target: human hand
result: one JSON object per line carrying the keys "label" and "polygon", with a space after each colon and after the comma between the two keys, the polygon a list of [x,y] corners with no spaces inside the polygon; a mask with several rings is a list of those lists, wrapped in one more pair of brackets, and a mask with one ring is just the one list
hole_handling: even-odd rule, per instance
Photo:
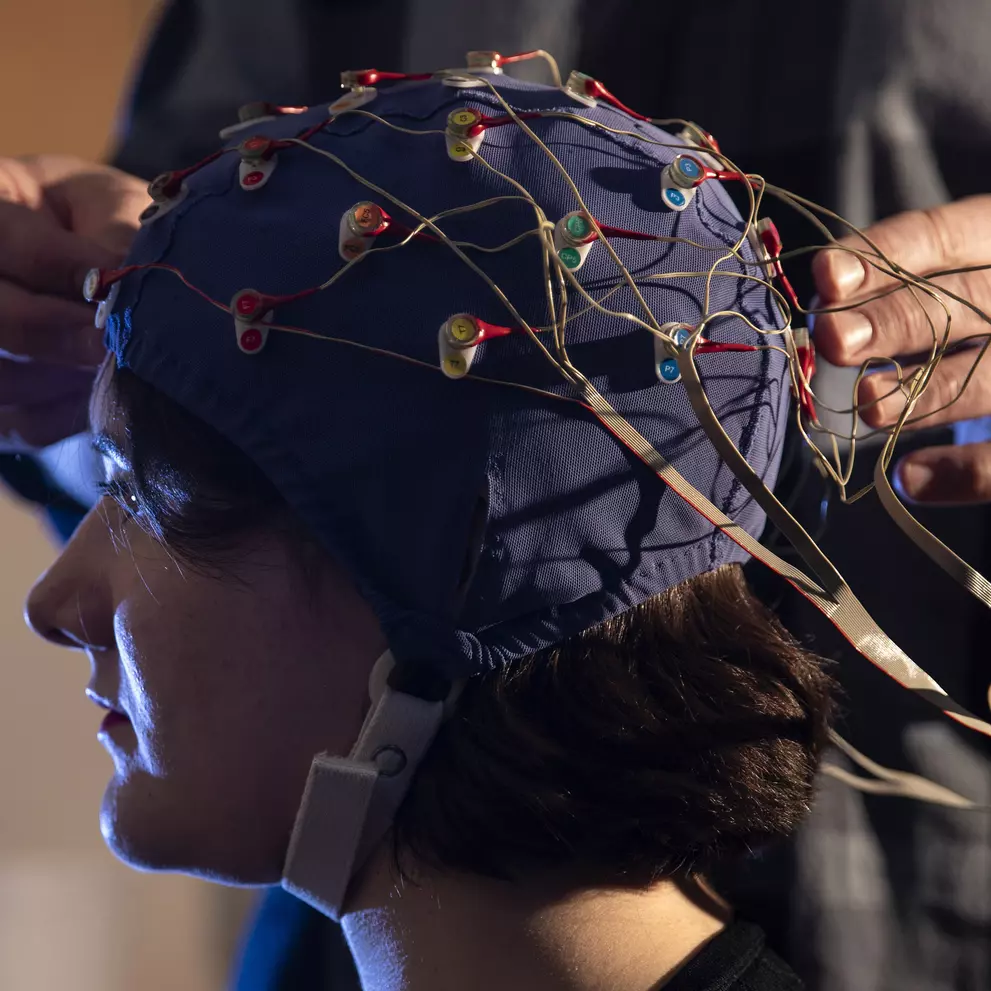
{"label": "human hand", "polygon": [[86,429],[86,407],[94,374],[105,355],[101,333],[93,325],[94,309],[81,299],[83,278],[90,267],[116,267],[125,255],[138,225],[138,215],[148,202],[146,183],[115,169],[68,156],[44,155],[26,158],[0,158],[0,450],[22,450],[46,445]]}
{"label": "human hand", "polygon": [[[946,312],[929,298],[903,289],[866,303],[869,298],[899,283],[847,252],[826,249],[814,258],[813,269],[822,308],[865,301],[853,310],[817,316],[815,334],[817,350],[833,364],[858,366],[870,356],[907,358],[903,373],[910,376],[920,357],[932,347],[933,333],[927,313],[941,338],[946,326]],[[963,199],[935,209],[903,213],[878,223],[864,232],[888,258],[914,274],[928,276],[938,272],[991,264],[991,195]],[[971,444],[925,448],[907,455],[896,465],[896,478],[905,496],[918,503],[959,504],[991,501],[991,441]],[[947,406],[959,393],[978,356],[971,347],[943,357],[910,418],[924,417],[916,429],[991,415],[991,360],[982,361],[957,402]],[[894,371],[880,371],[864,377],[858,395],[864,421],[873,428],[893,426],[906,405]],[[991,313],[991,270],[954,273],[934,280],[937,284]],[[951,318],[950,341],[991,333],[991,326],[970,309],[944,295]],[[847,237],[840,243],[867,250],[867,245],[857,237]]]}

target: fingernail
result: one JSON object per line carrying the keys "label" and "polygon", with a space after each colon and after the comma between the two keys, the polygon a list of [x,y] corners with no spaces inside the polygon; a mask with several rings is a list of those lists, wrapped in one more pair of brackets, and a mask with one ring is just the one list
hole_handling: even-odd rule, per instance
{"label": "fingernail", "polygon": [[853,356],[870,347],[874,337],[874,328],[867,316],[860,311],[847,311],[832,314],[832,322],[837,335],[841,340],[843,349],[847,356]]}
{"label": "fingernail", "polygon": [[934,476],[933,468],[929,464],[904,460],[898,464],[895,474],[896,487],[901,495],[909,500],[916,501],[923,497]]}
{"label": "fingernail", "polygon": [[896,388],[898,380],[895,375],[883,372],[872,373],[862,381],[860,397],[861,411],[866,421],[878,426],[884,426],[895,422],[900,414],[906,402],[905,398]]}
{"label": "fingernail", "polygon": [[831,251],[828,256],[828,272],[837,296],[841,297],[853,294],[864,283],[866,276],[866,269],[862,261],[856,256],[846,252],[838,251]]}

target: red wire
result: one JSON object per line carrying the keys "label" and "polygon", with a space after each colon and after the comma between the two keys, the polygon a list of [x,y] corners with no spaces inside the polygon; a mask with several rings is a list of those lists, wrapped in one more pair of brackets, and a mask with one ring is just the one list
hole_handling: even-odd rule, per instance
{"label": "red wire", "polygon": [[802,409],[814,424],[819,424],[813,398],[805,382],[809,381],[815,373],[816,368],[814,348],[811,344],[807,347],[798,348],[798,355],[804,380],[799,382],[800,395],[799,400]]}
{"label": "red wire", "polygon": [[499,66],[532,59],[542,57],[541,53],[537,51],[527,51],[527,52],[506,56],[499,55],[496,62]]}
{"label": "red wire", "polygon": [[217,159],[226,152],[223,148],[214,152],[192,166],[174,172],[174,180],[181,181],[203,168]]}
{"label": "red wire", "polygon": [[796,292],[790,281],[781,268],[779,262],[778,269],[778,277],[783,289],[793,308],[797,311],[801,308]]}
{"label": "red wire", "polygon": [[148,270],[157,269],[167,271],[177,276],[184,285],[191,290],[210,303],[226,309],[228,308],[227,304],[221,303],[213,299],[205,292],[189,282],[179,269],[174,266],[163,263],[151,263],[143,265],[131,266],[130,268],[135,271],[140,270]]}
{"label": "red wire", "polygon": [[[474,137],[488,128],[502,126],[508,124],[513,123],[515,118],[508,115],[497,117],[484,117],[468,131],[468,136]],[[528,112],[526,113],[517,113],[516,118],[523,120],[539,119],[545,116],[542,112]]]}
{"label": "red wire", "polygon": [[704,343],[699,343],[695,350],[698,354],[725,352],[750,352],[758,350],[758,346],[736,343],[724,343],[707,341]]}
{"label": "red wire", "polygon": [[589,96],[600,98],[617,108],[638,120],[646,122],[650,122],[651,118],[643,115],[633,110],[612,94],[599,80],[591,79],[586,82],[586,91]]}
{"label": "red wire", "polygon": [[[408,236],[412,233],[414,229],[398,221],[392,220],[389,227],[404,236]],[[428,240],[436,243],[440,243],[440,239],[433,235],[429,234],[425,231],[419,231],[414,236],[418,239]]]}
{"label": "red wire", "polygon": [[723,171],[714,171],[708,170],[707,178],[715,178],[722,181],[736,181],[747,182],[754,188],[759,188],[762,182],[754,178],[752,178],[741,172]]}
{"label": "red wire", "polygon": [[661,236],[635,231],[629,230],[609,225],[598,224],[604,235],[620,238],[638,240],[658,240]]}
{"label": "red wire", "polygon": [[[310,127],[301,132],[297,136],[297,140],[305,141],[320,131],[329,124],[334,122],[335,117],[330,117],[321,122]],[[288,146],[287,142],[284,146]]]}
{"label": "red wire", "polygon": [[422,81],[432,79],[435,74],[431,73],[410,74],[406,73],[380,71],[375,68],[356,73],[355,78],[358,86],[371,86],[380,81]]}

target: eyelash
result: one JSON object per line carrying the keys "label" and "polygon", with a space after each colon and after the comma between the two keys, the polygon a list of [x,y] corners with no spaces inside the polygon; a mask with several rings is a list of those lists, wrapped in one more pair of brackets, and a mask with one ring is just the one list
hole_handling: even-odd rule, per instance
{"label": "eyelash", "polygon": [[133,517],[139,517],[141,513],[136,496],[127,485],[119,479],[115,478],[105,481],[97,482],[97,488],[102,496],[109,496],[124,512]]}

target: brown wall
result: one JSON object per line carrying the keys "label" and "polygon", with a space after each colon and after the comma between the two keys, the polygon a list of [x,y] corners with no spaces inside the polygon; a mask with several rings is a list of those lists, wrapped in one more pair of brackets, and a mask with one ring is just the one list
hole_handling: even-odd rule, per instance
{"label": "brown wall", "polygon": [[63,151],[99,158],[109,142],[120,93],[148,22],[155,16],[155,2],[149,0],[0,0],[0,80],[3,105],[0,153],[11,155],[43,151]]}
{"label": "brown wall", "polygon": [[[30,582],[54,559],[57,550],[38,517],[0,494],[0,913],[0,989],[17,991],[215,991],[223,987],[232,923],[245,899],[188,878],[137,874],[117,863],[102,845],[97,818],[100,797],[110,772],[110,761],[94,737],[102,715],[82,695],[88,676],[85,658],[45,644],[26,631],[20,607]],[[152,0],[0,0],[0,156],[52,150],[99,158],[108,146],[121,88],[153,10]]]}

